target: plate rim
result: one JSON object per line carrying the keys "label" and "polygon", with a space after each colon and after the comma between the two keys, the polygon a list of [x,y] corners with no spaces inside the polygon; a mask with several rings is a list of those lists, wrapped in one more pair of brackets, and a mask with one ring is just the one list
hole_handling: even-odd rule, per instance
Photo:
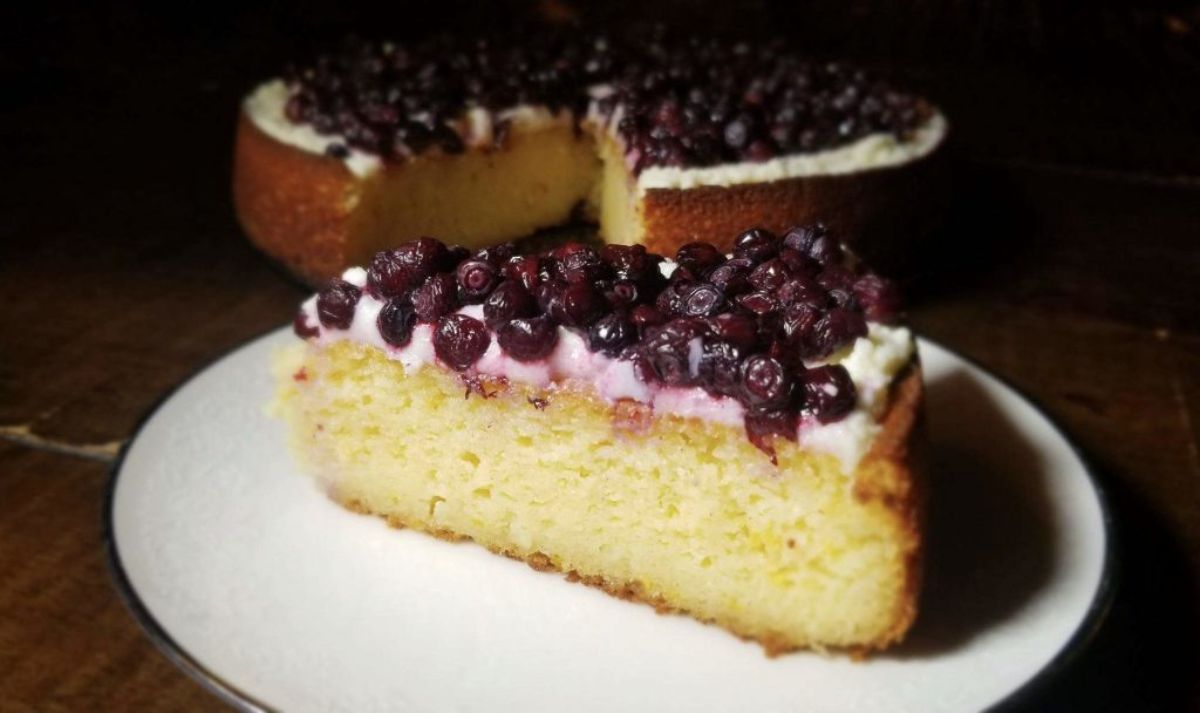
{"label": "plate rim", "polygon": [[[115,494],[127,454],[147,425],[180,390],[200,375],[258,341],[271,338],[289,328],[284,325],[269,328],[240,341],[219,355],[203,363],[155,399],[139,418],[108,470],[101,513],[102,539],[108,572],[119,598],[141,630],[167,659],[203,688],[237,710],[252,713],[267,713],[277,709],[263,702],[212,672],[173,637],[148,609],[130,580],[121,559],[114,528]],[[1117,559],[1117,529],[1108,494],[1093,465],[1073,439],[1039,402],[1007,379],[986,368],[975,359],[947,347],[939,341],[914,333],[914,337],[947,352],[1000,383],[1049,423],[1078,461],[1096,497],[1105,539],[1100,576],[1093,596],[1077,627],[1045,665],[1005,696],[988,707],[986,711],[998,711],[1027,702],[1048,685],[1086,651],[1107,620],[1114,600],[1119,569]]]}

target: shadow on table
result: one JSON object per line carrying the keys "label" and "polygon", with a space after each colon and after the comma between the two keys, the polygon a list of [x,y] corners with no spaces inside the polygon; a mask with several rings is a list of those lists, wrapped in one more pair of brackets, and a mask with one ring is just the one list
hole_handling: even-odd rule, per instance
{"label": "shadow on table", "polygon": [[901,658],[936,656],[958,648],[1017,614],[1049,581],[1059,544],[1046,484],[1049,475],[1040,453],[1022,437],[1009,418],[965,371],[928,383],[931,427],[934,439],[929,508],[927,566],[920,616],[906,642],[891,655]]}

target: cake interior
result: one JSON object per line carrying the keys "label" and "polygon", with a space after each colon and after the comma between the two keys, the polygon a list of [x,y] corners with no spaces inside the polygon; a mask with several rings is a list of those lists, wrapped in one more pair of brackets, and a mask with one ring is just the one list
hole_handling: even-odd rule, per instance
{"label": "cake interior", "polygon": [[350,232],[356,238],[348,243],[346,259],[351,264],[366,263],[375,252],[395,246],[398,236],[438,235],[452,243],[475,248],[529,235],[540,229],[567,223],[576,209],[589,203],[600,168],[591,140],[563,122],[513,130],[501,148],[477,149],[454,155],[433,152],[413,158],[400,170],[376,172],[364,181]]}
{"label": "cake interior", "polygon": [[771,653],[804,647],[880,648],[901,637],[914,615],[916,537],[910,520],[893,503],[909,501],[908,493],[887,491],[912,486],[890,459],[867,456],[854,473],[845,473],[837,459],[777,440],[778,468],[748,441],[739,427],[676,417],[620,412],[586,392],[563,388],[544,391],[517,383],[483,385],[489,397],[467,392],[460,376],[433,366],[410,371],[378,349],[348,340],[326,345],[298,344],[280,355],[275,367],[280,386],[277,410],[287,420],[298,456],[333,498],[349,507],[386,517],[390,523],[453,538],[469,538],[494,551],[571,574],[611,592],[711,621],[762,643]]}

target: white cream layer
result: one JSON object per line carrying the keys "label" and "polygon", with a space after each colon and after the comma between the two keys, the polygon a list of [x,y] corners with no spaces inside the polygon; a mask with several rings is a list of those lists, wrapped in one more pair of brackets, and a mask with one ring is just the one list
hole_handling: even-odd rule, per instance
{"label": "white cream layer", "polygon": [[[625,398],[649,405],[656,414],[668,414],[742,427],[745,409],[736,399],[712,396],[700,388],[680,388],[646,383],[636,375],[632,363],[589,350],[583,337],[560,326],[557,345],[547,358],[529,364],[505,355],[494,335],[489,348],[473,367],[479,373],[549,389],[568,381],[592,390],[610,404]],[[887,404],[888,389],[897,374],[909,363],[916,347],[909,329],[870,322],[868,334],[826,361],[844,365],[857,389],[858,399],[855,410],[841,421],[823,425],[813,419],[802,419],[798,431],[799,443],[809,448],[837,456],[846,472],[852,473],[880,430],[878,419]],[[433,349],[433,326],[425,324],[416,325],[410,343],[399,349],[383,341],[376,323],[384,302],[364,292],[356,307],[353,321],[347,330],[325,328],[317,318],[315,294],[301,306],[308,326],[319,330],[318,345],[346,339],[379,348],[409,371],[440,364]],[[361,268],[350,268],[342,278],[360,288],[366,285],[366,271]],[[458,312],[483,321],[481,304],[461,308]],[[694,373],[700,349],[696,343],[697,358],[690,361]]]}

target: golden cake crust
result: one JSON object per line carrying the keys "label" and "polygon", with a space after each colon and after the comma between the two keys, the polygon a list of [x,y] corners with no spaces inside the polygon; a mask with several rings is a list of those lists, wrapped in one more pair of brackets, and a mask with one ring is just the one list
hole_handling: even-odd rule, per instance
{"label": "golden cake crust", "polygon": [[[915,363],[894,382],[887,409],[880,421],[882,429],[855,474],[853,495],[862,503],[879,507],[894,519],[904,536],[900,546],[905,553],[905,592],[896,605],[888,629],[876,639],[851,648],[847,652],[857,658],[887,647],[903,639],[915,619],[920,590],[924,546],[922,532],[927,488],[923,439],[923,381],[920,367]],[[569,581],[587,584],[620,599],[651,605],[659,614],[676,613],[695,614],[673,606],[660,597],[646,592],[639,582],[619,581],[604,577],[583,575],[573,570],[562,571],[545,553],[536,552],[523,556],[520,552],[488,546],[491,551],[525,563],[536,571],[561,571]],[[745,639],[756,641],[772,657],[802,648],[784,637],[770,634],[752,635],[738,629],[733,622],[710,619],[705,623],[715,623]],[[358,500],[339,500],[341,505],[354,512],[383,516],[390,526],[400,529],[415,526],[391,514],[376,513]],[[421,531],[450,542],[472,541],[471,537],[443,528],[417,527]]]}
{"label": "golden cake crust", "polygon": [[361,180],[352,174],[340,160],[302,150],[278,141],[261,130],[243,111],[237,123],[234,160],[233,195],[237,216],[245,232],[258,248],[310,284],[322,283],[345,269],[348,257],[347,246],[351,238],[351,217],[361,192]]}

